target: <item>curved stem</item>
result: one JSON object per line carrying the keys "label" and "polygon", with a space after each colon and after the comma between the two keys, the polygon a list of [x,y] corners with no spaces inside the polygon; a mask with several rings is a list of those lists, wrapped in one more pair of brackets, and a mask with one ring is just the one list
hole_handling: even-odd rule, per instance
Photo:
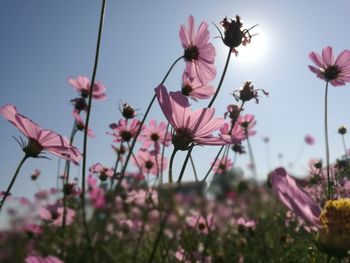
{"label": "curved stem", "polygon": [[185,169],[186,167],[194,145],[191,145],[189,149],[183,164],[179,177],[177,181],[177,183],[180,183],[184,174]]}
{"label": "curved stem", "polygon": [[[118,183],[121,181],[125,174],[125,172],[133,150],[135,146],[137,139],[142,129],[142,127],[154,102],[156,98],[156,95],[154,94],[141,122],[136,134],[135,135],[132,141],[130,150],[126,158],[126,160],[122,170],[120,179]],[[184,57],[182,56],[181,56],[173,62],[173,63],[167,72],[162,81],[160,84],[160,85],[164,84],[165,81],[173,68],[178,61]]]}
{"label": "curved stem", "polygon": [[94,64],[92,76],[90,86],[87,111],[86,115],[84,135],[83,149],[83,153],[82,176],[82,194],[81,192],[82,209],[83,223],[85,230],[85,232],[88,243],[90,243],[90,236],[88,227],[86,219],[85,202],[86,180],[86,167],[87,145],[87,134],[89,126],[90,115],[92,102],[93,89],[97,70],[99,56],[103,25],[105,16],[106,0],[103,0],[101,9],[98,35],[96,48]]}
{"label": "curved stem", "polygon": [[222,75],[217,88],[215,93],[210,102],[208,106],[208,108],[210,108],[214,102],[219,92],[223,82],[224,78],[225,77],[228,66],[230,60],[231,54],[232,52],[230,47],[229,50],[229,51],[224,68]]}
{"label": "curved stem", "polygon": [[330,159],[329,155],[329,151],[328,132],[328,120],[327,113],[328,107],[327,103],[328,99],[328,86],[329,82],[327,80],[326,84],[325,93],[325,103],[324,120],[325,138],[326,156],[326,162],[327,180],[327,199],[330,200],[331,198],[331,181],[330,176],[329,159]]}
{"label": "curved stem", "polygon": [[0,206],[0,213],[6,199],[10,193],[12,187],[22,166],[25,161],[28,157],[26,154],[20,162],[17,168],[9,185],[1,201]]}
{"label": "curved stem", "polygon": [[177,151],[178,150],[174,148],[173,152],[172,153],[170,158],[169,169],[169,180],[168,178],[169,183],[172,183],[173,181],[172,170],[174,158]]}

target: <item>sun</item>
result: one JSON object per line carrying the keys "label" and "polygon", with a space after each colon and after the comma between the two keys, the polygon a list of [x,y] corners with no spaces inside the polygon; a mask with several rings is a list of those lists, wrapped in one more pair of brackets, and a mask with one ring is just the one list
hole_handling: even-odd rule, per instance
{"label": "sun", "polygon": [[258,34],[253,36],[251,40],[251,43],[245,46],[241,46],[238,48],[238,52],[237,61],[239,61],[245,63],[250,63],[257,62],[262,59],[266,52],[267,46],[267,42],[266,31],[264,31],[259,25],[259,32]]}

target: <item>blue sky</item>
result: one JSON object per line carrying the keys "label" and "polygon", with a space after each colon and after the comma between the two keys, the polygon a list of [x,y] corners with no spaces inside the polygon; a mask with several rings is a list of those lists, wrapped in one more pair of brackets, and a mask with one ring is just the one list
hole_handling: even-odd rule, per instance
{"label": "blue sky", "polygon": [[[180,25],[187,22],[187,17],[192,14],[198,24],[204,20],[210,24],[211,40],[217,51],[216,64],[218,75],[212,84],[217,86],[224,64],[227,49],[217,37],[218,33],[212,23],[218,24],[225,16],[233,17],[238,13],[247,27],[260,24],[253,32],[259,33],[254,51],[256,59],[240,57],[231,60],[222,90],[214,104],[218,116],[222,116],[227,105],[234,102],[231,92],[241,86],[243,81],[252,80],[256,87],[270,91],[270,98],[261,98],[259,105],[252,102],[246,105],[244,112],[254,114],[257,119],[257,135],[251,139],[260,179],[265,179],[268,168],[262,136],[269,136],[271,140],[269,146],[273,166],[279,165],[278,153],[283,153],[282,164],[293,161],[304,143],[303,139],[306,134],[312,134],[316,139],[316,145],[306,148],[299,159],[296,170],[301,174],[309,157],[324,158],[323,113],[324,83],[308,70],[307,65],[311,64],[308,55],[311,50],[319,52],[327,45],[332,45],[336,54],[349,47],[350,39],[348,27],[350,2],[344,1],[194,1],[177,0],[173,1],[108,1],[97,77],[107,88],[108,99],[103,102],[94,102],[91,125],[98,138],[89,140],[88,165],[99,161],[108,166],[113,165],[115,157],[110,148],[112,137],[105,135],[111,122],[115,122],[120,118],[119,103],[127,102],[139,109],[139,115],[143,113],[153,95],[153,89],[161,80],[173,61],[183,53],[178,34]],[[63,135],[69,135],[73,123],[70,100],[77,95],[67,82],[68,78],[83,74],[91,77],[100,9],[100,1],[38,1],[0,0],[0,33],[2,37],[0,48],[1,95],[0,106],[9,103],[15,104],[20,112],[38,123],[44,128],[49,128]],[[331,160],[343,154],[341,139],[337,133],[338,126],[342,124],[350,126],[350,86],[331,88],[329,92],[329,130],[331,146]],[[0,189],[6,188],[23,153],[12,137],[21,134],[3,118],[0,122],[1,135],[0,140]],[[51,161],[31,159],[25,164],[13,189],[13,194],[31,196],[38,188],[30,180],[29,174],[37,167],[43,171],[39,183],[42,188],[55,186],[57,170],[57,158],[53,157]],[[194,151],[194,157],[200,174],[204,175],[218,148],[198,147]],[[179,90],[184,63],[177,64],[165,84],[169,90]],[[156,104],[149,117],[165,120]],[[238,157],[236,165],[246,168],[248,156]],[[82,134],[78,134],[75,145],[82,150]],[[204,107],[209,101],[192,104],[194,108]],[[182,154],[176,157],[175,166],[180,166]],[[190,179],[192,175],[189,168],[185,178]]]}

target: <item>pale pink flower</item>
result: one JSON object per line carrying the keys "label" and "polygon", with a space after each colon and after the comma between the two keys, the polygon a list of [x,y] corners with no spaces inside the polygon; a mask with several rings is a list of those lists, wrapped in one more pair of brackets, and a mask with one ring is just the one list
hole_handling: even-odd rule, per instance
{"label": "pale pink flower", "polygon": [[[77,76],[77,79],[71,78],[68,79],[69,84],[73,86],[80,93],[83,98],[87,98],[89,94],[90,90],[90,86],[91,86],[89,78],[85,76]],[[106,99],[105,91],[106,89],[104,85],[100,82],[95,82],[93,86],[93,90],[92,97],[97,100],[102,100]]]}
{"label": "pale pink flower", "polygon": [[113,178],[114,174],[114,169],[105,167],[100,163],[95,163],[97,164],[92,165],[89,170],[92,174],[97,174],[99,177],[101,181],[105,181],[108,178]]}
{"label": "pale pink flower", "polygon": [[159,154],[155,151],[151,151],[151,152],[144,150],[140,150],[133,159],[134,164],[138,167],[143,174],[151,174],[157,176],[161,171],[163,168],[163,171],[167,168],[168,162],[167,158],[163,157],[163,165],[162,163],[162,159],[160,154]]}
{"label": "pale pink flower", "polygon": [[346,84],[346,82],[350,82],[350,50],[345,50],[340,53],[338,57],[334,61],[334,56],[332,47],[328,46],[322,49],[322,56],[315,52],[310,52],[309,57],[316,66],[317,67],[309,65],[309,69],[314,73],[320,78],[328,82],[328,81],[334,86],[342,86]]}
{"label": "pale pink flower", "polygon": [[237,122],[235,124],[230,134],[231,124],[225,122],[220,129],[220,137],[224,140],[229,144],[238,144],[242,142],[245,138],[245,132],[241,125]]}
{"label": "pale pink flower", "polygon": [[[64,207],[57,204],[52,204],[54,205],[49,205],[45,207],[40,207],[39,211],[39,215],[42,220],[47,221],[57,226],[61,226],[62,224],[64,213]],[[75,213],[74,209],[66,208],[66,224],[68,225],[72,223],[76,213]]]}
{"label": "pale pink flower", "polygon": [[183,73],[182,82],[182,89],[181,91],[183,95],[191,97],[193,100],[197,101],[197,99],[207,99],[211,97],[215,92],[214,87],[205,83],[204,84],[196,77],[194,78],[189,76],[189,75],[186,71]]}
{"label": "pale pink flower", "polygon": [[37,124],[32,121],[26,117],[18,113],[16,107],[13,105],[8,104],[0,108],[0,114],[6,119],[14,125],[29,139],[27,145],[23,145],[23,150],[28,157],[39,157],[39,154],[43,151],[47,151],[51,153],[60,157],[78,164],[78,161],[82,158],[80,153],[78,149],[70,145],[68,140],[64,137],[51,130],[47,129],[43,129]]}
{"label": "pale pink flower", "polygon": [[128,122],[128,120],[121,119],[118,123],[113,123],[108,126],[115,132],[111,133],[107,133],[112,135],[115,137],[114,142],[130,142],[131,140],[136,134],[139,128],[140,122],[139,120],[133,119],[132,120]]}
{"label": "pale pink flower", "polygon": [[182,25],[179,33],[181,42],[184,49],[184,57],[186,61],[186,70],[190,77],[197,77],[203,84],[207,83],[215,78],[216,73],[215,64],[214,66],[216,52],[214,46],[210,43],[208,43],[210,35],[209,36],[208,25],[206,22],[202,22],[198,29],[196,33],[195,28],[195,22],[193,16],[189,16],[188,21],[188,26]]}
{"label": "pale pink flower", "polygon": [[24,226],[24,231],[29,234],[32,235],[41,235],[43,233],[43,229],[42,226],[35,224],[29,223]]}
{"label": "pale pink flower", "polygon": [[[74,110],[72,113],[73,116],[75,120],[76,126],[78,129],[79,130],[84,131],[86,127],[84,122],[81,116],[80,115],[78,110]],[[87,135],[90,137],[94,138],[95,136],[94,132],[89,128],[88,127]]]}
{"label": "pale pink flower", "polygon": [[89,175],[87,181],[89,188],[88,186],[88,191],[90,199],[91,202],[94,207],[94,208],[99,209],[104,207],[106,203],[105,190],[100,187],[97,184],[97,178],[96,180],[93,176]]}
{"label": "pale pink flower", "polygon": [[159,104],[165,116],[174,129],[172,140],[174,147],[180,150],[187,150],[191,144],[200,145],[223,145],[227,143],[220,138],[213,136],[213,133],[221,127],[224,122],[224,118],[213,118],[216,110],[213,108],[205,108],[192,111],[189,105],[187,98],[179,92],[172,92],[168,93],[164,85],[160,85],[155,90]]}
{"label": "pale pink flower", "polygon": [[248,114],[240,116],[239,117],[237,121],[237,122],[244,130],[248,130],[247,131],[248,136],[252,136],[256,134],[256,131],[252,129],[256,126],[256,121],[254,115]]}
{"label": "pale pink flower", "polygon": [[214,216],[211,214],[210,214],[205,217],[202,217],[204,216],[198,214],[194,214],[194,215],[187,216],[186,220],[186,224],[190,227],[197,230],[199,232],[207,235],[214,227]]}
{"label": "pale pink flower", "polygon": [[315,144],[315,140],[313,136],[309,135],[306,135],[304,138],[305,143],[309,145],[314,145]]}
{"label": "pale pink flower", "polygon": [[215,163],[213,167],[213,172],[216,174],[222,174],[232,169],[233,165],[233,163],[230,158],[218,158]]}
{"label": "pale pink flower", "polygon": [[242,217],[241,217],[236,221],[237,225],[242,226],[246,228],[248,228],[254,230],[256,226],[256,222],[252,220],[247,220]]}
{"label": "pale pink flower", "polygon": [[156,151],[159,152],[160,148],[160,144],[167,146],[169,146],[171,140],[171,136],[170,131],[166,132],[166,126],[167,126],[164,122],[160,122],[158,126],[156,120],[151,120],[149,124],[149,126],[145,126],[144,129],[139,138],[143,143],[142,148],[147,149],[153,145],[154,146]]}
{"label": "pale pink flower", "polygon": [[31,175],[31,179],[34,180],[35,180],[40,176],[41,172],[39,169],[35,169]]}
{"label": "pale pink flower", "polygon": [[29,255],[31,256],[27,256],[25,260],[25,263],[64,263],[63,261],[58,258],[54,256],[49,256],[45,257],[41,256],[37,256]]}

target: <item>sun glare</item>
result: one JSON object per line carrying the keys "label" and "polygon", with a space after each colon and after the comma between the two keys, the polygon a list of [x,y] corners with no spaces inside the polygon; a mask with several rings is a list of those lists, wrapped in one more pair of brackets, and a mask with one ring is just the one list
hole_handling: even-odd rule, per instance
{"label": "sun glare", "polygon": [[251,43],[246,46],[240,46],[238,49],[238,55],[237,60],[248,63],[257,62],[261,59],[266,52],[267,45],[266,32],[262,30],[262,29],[259,25],[259,30],[255,30],[259,32],[258,34],[252,37]]}

